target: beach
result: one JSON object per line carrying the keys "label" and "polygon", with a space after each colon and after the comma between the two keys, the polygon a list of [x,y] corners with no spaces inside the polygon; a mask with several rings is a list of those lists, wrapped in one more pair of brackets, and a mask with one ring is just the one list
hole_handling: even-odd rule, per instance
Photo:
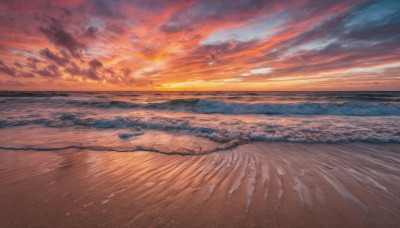
{"label": "beach", "polygon": [[394,227],[399,226],[400,202],[398,193],[400,188],[400,146],[396,144],[345,143],[341,144],[307,144],[272,142],[266,143],[261,142],[242,145],[237,148],[205,155],[169,155],[145,151],[129,152],[97,151],[74,149],[67,149],[55,151],[1,150],[0,163],[0,197],[2,204],[0,215],[0,226],[5,227],[29,226],[34,227],[117,227],[125,226],[212,227],[238,226],[243,227]]}

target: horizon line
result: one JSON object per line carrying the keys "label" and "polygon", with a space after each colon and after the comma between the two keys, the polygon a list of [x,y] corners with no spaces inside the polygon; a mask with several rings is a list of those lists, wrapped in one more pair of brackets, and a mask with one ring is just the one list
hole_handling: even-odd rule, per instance
{"label": "horizon line", "polygon": [[400,92],[400,88],[399,90],[4,90],[0,89],[0,92]]}

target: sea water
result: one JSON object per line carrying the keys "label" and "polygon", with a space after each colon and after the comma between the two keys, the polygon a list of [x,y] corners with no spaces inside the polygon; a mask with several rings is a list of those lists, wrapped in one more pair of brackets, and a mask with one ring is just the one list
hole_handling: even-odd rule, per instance
{"label": "sea water", "polygon": [[0,96],[0,146],[4,149],[21,149],[54,150],[66,148],[85,148],[97,150],[129,151],[144,150],[165,153],[201,154],[227,149],[254,141],[274,141],[308,143],[370,142],[375,143],[400,143],[400,92],[220,92],[216,91],[206,92],[31,92],[1,91]]}

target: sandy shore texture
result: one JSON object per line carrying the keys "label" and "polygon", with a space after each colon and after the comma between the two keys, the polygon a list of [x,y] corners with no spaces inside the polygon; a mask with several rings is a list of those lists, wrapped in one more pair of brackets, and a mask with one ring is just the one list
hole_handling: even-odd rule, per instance
{"label": "sandy shore texture", "polygon": [[0,150],[0,227],[196,227],[396,227],[400,227],[400,144],[314,144],[292,143],[259,143],[241,145],[234,149],[203,155],[186,156],[161,154],[150,152],[124,152],[96,151],[72,149],[56,151]]}

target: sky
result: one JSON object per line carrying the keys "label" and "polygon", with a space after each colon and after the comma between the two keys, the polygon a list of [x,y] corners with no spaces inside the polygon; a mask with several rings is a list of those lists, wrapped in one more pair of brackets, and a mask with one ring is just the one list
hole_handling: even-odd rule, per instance
{"label": "sky", "polygon": [[365,1],[361,0],[267,0],[56,0],[0,0],[0,90],[7,90],[159,90],[248,90],[267,91],[288,90],[400,90],[400,0]]}

